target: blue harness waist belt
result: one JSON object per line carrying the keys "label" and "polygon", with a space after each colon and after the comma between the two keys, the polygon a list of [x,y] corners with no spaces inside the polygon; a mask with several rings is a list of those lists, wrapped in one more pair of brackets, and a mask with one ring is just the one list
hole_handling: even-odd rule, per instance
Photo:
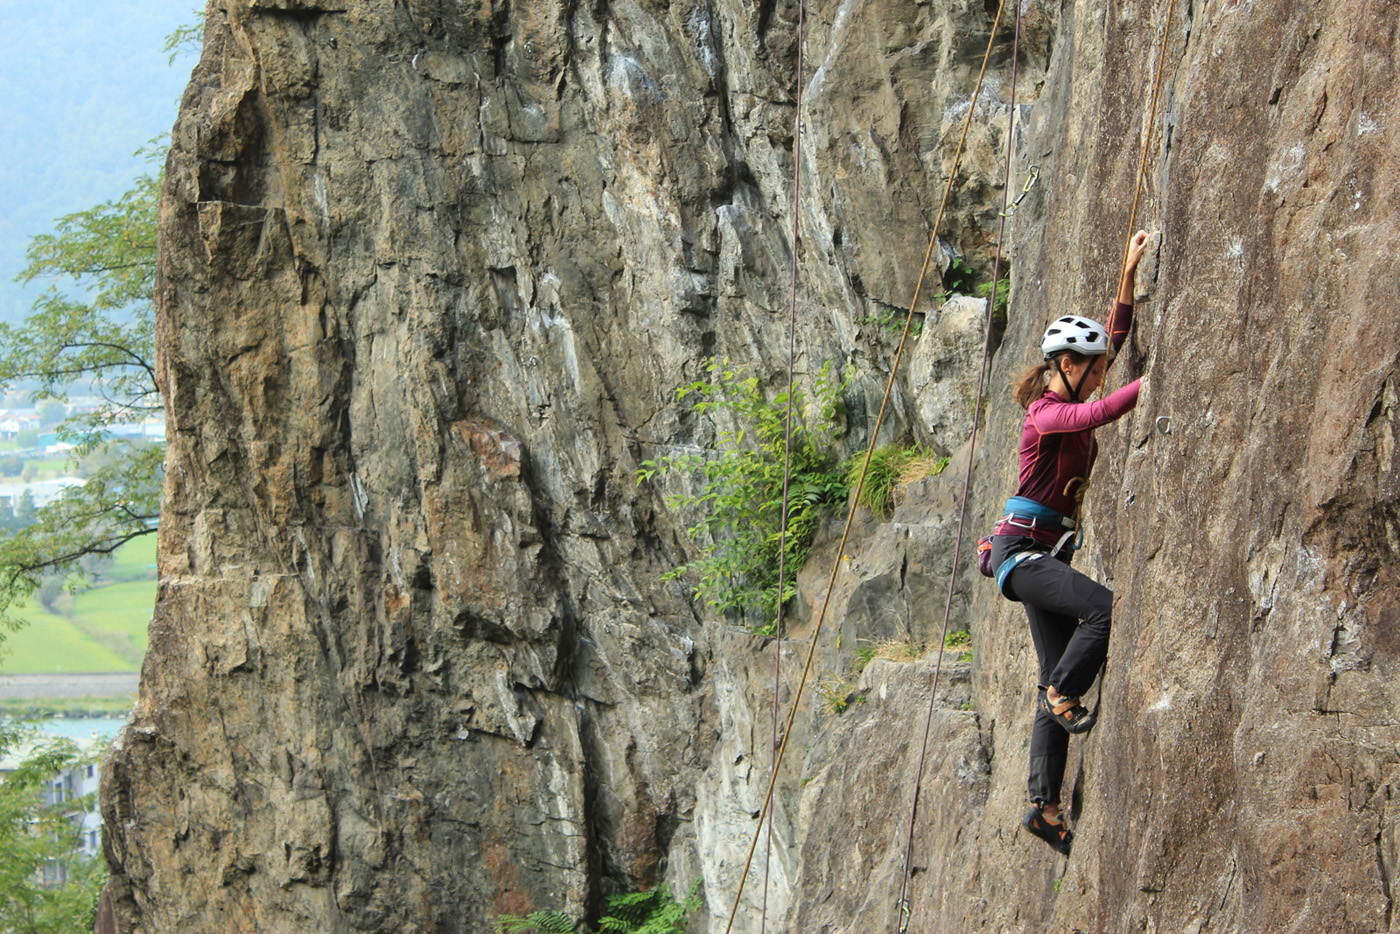
{"label": "blue harness waist belt", "polygon": [[1018,496],[1013,496],[1007,500],[1005,508],[1007,521],[1018,517],[1030,519],[1033,525],[1051,525],[1066,530],[1074,530],[1077,525],[1075,520],[1032,499]]}
{"label": "blue harness waist belt", "polygon": [[[995,571],[995,580],[999,591],[1009,599],[1015,600],[1005,591],[1005,583],[1011,572],[1023,562],[1056,555],[1073,535],[1077,525],[1075,520],[1026,497],[1014,496],[1007,500],[1005,520],[1015,526],[1017,518],[1030,519],[1031,527],[1048,526],[1066,530],[1058,542],[1051,551],[1027,550],[1014,553],[1001,562]],[[1077,549],[1078,542],[1070,546]]]}

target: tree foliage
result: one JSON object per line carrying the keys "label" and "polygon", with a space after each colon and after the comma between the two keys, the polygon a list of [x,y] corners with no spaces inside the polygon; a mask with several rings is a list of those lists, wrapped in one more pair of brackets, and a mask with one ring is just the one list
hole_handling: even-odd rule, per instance
{"label": "tree foliage", "polygon": [[[4,934],[65,934],[92,930],[96,904],[106,877],[105,862],[81,853],[81,816],[96,806],[92,796],[54,803],[44,801],[43,784],[65,769],[82,767],[95,760],[92,751],[82,751],[71,740],[35,741],[33,734],[6,725],[0,728],[0,757],[24,750],[20,763],[0,783],[0,931]],[[66,877],[66,884],[46,887],[40,874],[45,867]]]}
{"label": "tree foliage", "polygon": [[154,411],[160,404],[154,377],[153,297],[156,250],[156,221],[159,175],[144,174],[122,197],[58,219],[54,232],[33,237],[27,253],[28,262],[18,279],[27,284],[38,278],[52,281],[21,325],[0,325],[0,382],[7,386],[26,380],[37,384],[33,399],[65,401],[73,384],[90,385],[112,406],[65,424],[69,438],[92,445],[101,441],[107,427],[114,422]]}
{"label": "tree foliage", "polygon": [[153,304],[159,175],[147,173],[122,197],[58,219],[53,232],[32,239],[20,281],[48,280],[49,284],[21,325],[0,324],[0,390],[26,389],[33,400],[67,402],[71,393],[89,393],[103,400],[102,406],[66,417],[56,428],[60,437],[76,446],[75,456],[101,461],[83,486],[71,488],[60,499],[35,511],[26,526],[0,539],[0,624],[13,629],[20,624],[13,612],[49,574],[71,574],[74,585],[83,578],[79,559],[92,554],[109,554],[126,542],[154,531],[158,515],[163,444],[129,444],[112,439],[110,429],[119,423],[139,421],[161,410],[160,397],[155,378]]}
{"label": "tree foliage", "polygon": [[198,54],[203,44],[204,32],[204,23],[203,14],[198,8],[191,12],[195,18],[192,23],[179,26],[176,30],[166,37],[163,49],[168,55],[168,64],[173,65],[177,58],[184,54]]}
{"label": "tree foliage", "polygon": [[[771,634],[779,605],[796,594],[795,578],[809,551],[821,518],[843,502],[849,489],[837,461],[835,443],[846,383],[823,366],[814,378],[811,399],[800,386],[793,388],[793,417],[790,453],[787,442],[788,392],[780,392],[767,400],[757,378],[726,360],[708,363],[708,378],[677,389],[678,398],[697,397],[694,412],[726,411],[737,426],[720,434],[718,453],[677,455],[641,463],[639,483],[677,471],[696,475],[701,482],[699,492],[669,497],[668,506],[696,518],[688,533],[701,551],[695,560],[666,574],[667,580],[689,575],[696,580],[695,591],[716,611],[739,613],[755,632]],[[784,522],[784,457],[788,462],[786,526]],[[784,554],[787,573],[779,598],[780,561]]]}

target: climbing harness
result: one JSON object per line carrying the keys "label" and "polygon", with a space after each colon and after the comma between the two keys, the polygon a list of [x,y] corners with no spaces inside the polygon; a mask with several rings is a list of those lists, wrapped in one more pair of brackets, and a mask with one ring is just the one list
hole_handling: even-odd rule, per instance
{"label": "climbing harness", "polygon": [[1074,515],[1068,516],[1027,497],[1013,496],[1007,500],[1003,516],[997,523],[997,528],[1008,526],[1025,532],[1031,537],[1038,529],[1047,528],[1061,533],[1055,545],[1048,550],[1043,548],[1027,549],[1013,553],[993,568],[991,559],[994,533],[983,537],[978,544],[978,569],[984,577],[994,578],[999,592],[1009,600],[1021,602],[1006,591],[1006,582],[1011,572],[1024,563],[1044,557],[1055,557],[1068,543],[1072,551],[1080,550],[1083,542],[1083,529],[1079,519],[1084,497],[1089,486],[1087,477],[1072,477],[1065,485],[1063,494],[1073,499],[1075,506]]}
{"label": "climbing harness", "polygon": [[1014,215],[1021,202],[1025,199],[1032,189],[1039,182],[1040,172],[1038,166],[1032,164],[1029,169],[1029,175],[1019,195],[1010,205],[998,215],[1002,217],[1009,217]]}
{"label": "climbing harness", "polygon": [[1066,530],[1071,534],[1078,528],[1076,520],[1029,498],[1018,496],[1011,496],[1005,504],[1005,521],[1027,529],[1034,529],[1044,525]]}
{"label": "climbing harness", "polygon": [[994,568],[990,565],[991,535],[985,536],[979,543],[979,568],[984,576],[994,578],[999,592],[1012,602],[1021,602],[1006,591],[1006,581],[1012,571],[1023,563],[1045,557],[1055,557],[1072,538],[1071,550],[1077,550],[1082,542],[1082,532],[1076,519],[1064,515],[1029,498],[1014,496],[1007,500],[1004,517],[998,523],[1024,530],[1029,534],[1043,527],[1063,532],[1055,545],[1048,551],[1042,548],[1018,551],[1007,557]]}

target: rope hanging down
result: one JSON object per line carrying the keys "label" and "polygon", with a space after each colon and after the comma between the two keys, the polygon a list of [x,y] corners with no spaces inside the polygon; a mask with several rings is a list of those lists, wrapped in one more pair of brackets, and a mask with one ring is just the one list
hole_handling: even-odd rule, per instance
{"label": "rope hanging down", "polygon": [[[985,381],[985,372],[990,349],[991,323],[989,316],[983,351],[982,369],[977,386],[978,396],[959,516],[959,523],[949,584],[938,662],[930,695],[924,735],[907,831],[897,915],[897,931],[902,934],[907,931],[912,914],[908,893],[914,833],[923,772],[925,767],[944,644],[949,624],[971,478],[981,403],[981,388]],[[1157,73],[1150,105],[1147,114],[1147,131],[1141,156],[1129,225],[1130,232],[1134,229],[1148,154],[1154,128],[1167,41],[1170,34],[1173,10],[1168,0],[1168,16],[1158,57]],[[998,277],[1006,218],[1005,200],[1009,192],[1020,28],[1019,5],[1016,20],[1016,39],[1013,48],[1013,65],[1011,99],[1012,120],[1009,125],[1003,193],[1003,209],[992,282],[994,287]],[[1127,250],[1119,282],[1120,293],[1127,276]],[[1085,483],[1076,494],[1076,502],[1082,502]]]}
{"label": "rope hanging down", "polygon": [[[1020,6],[1017,2],[1014,32],[1002,206],[987,312],[981,363],[975,395],[976,400],[949,582],[933,682],[931,687],[921,750],[914,786],[902,863],[901,883],[896,916],[897,934],[905,934],[913,914],[908,889],[912,865],[912,851],[922,779],[926,765],[931,728],[951,613],[972,476],[974,458],[982,409],[983,388],[990,355],[997,281],[999,280],[1011,182],[1011,170],[1016,122],[1016,97],[1019,61],[1019,42],[1021,25]],[[1029,180],[1022,195],[1032,186]]]}
{"label": "rope hanging down", "polygon": [[[1166,54],[1174,18],[1174,7],[1171,0],[1167,0],[1167,16],[1159,45],[1153,89],[1148,112],[1130,216],[1117,295],[1121,295],[1128,278],[1127,268],[1132,236],[1137,224],[1136,219],[1144,183],[1147,164],[1156,125],[1157,109],[1164,71]],[[1096,708],[1101,705],[1107,661],[1106,657],[1098,674]],[[1077,492],[1075,518],[1082,532],[1081,512],[1086,489],[1082,487]],[[1112,334],[1118,305],[1115,297],[1106,326],[1107,333]],[[1106,380],[1101,382],[1095,393],[1096,398],[1101,398],[1106,387]],[[1119,352],[1110,343],[1108,354],[1110,364]]]}
{"label": "rope hanging down", "polygon": [[[1127,267],[1131,238],[1136,227],[1136,219],[1145,177],[1145,172],[1156,123],[1156,115],[1165,62],[1166,53],[1174,17],[1174,6],[1171,0],[1167,0],[1167,17],[1160,43],[1152,95],[1148,113],[1146,131],[1142,148],[1128,227],[1128,235],[1125,239],[1123,262],[1119,283],[1119,295],[1127,279]],[[1115,302],[1107,323],[1107,330],[1111,335],[1114,324]],[[1109,358],[1111,363],[1117,352],[1110,343]],[[1104,388],[1102,383],[1099,388],[1100,394]]]}
{"label": "rope hanging down", "polygon": [[857,507],[890,398],[937,241],[942,222],[955,180],[1004,10],[1006,0],[1000,0],[987,47],[957,147],[951,171],[945,188],[902,333],[890,371],[883,397],[850,507],[823,601],[813,632],[801,675],[784,728],[761,810],[724,933],[730,934],[736,918],[764,821],[771,821],[772,804],[778,772],[786,752],[796,714],[809,678],[817,644],[852,527]]}
{"label": "rope hanging down", "polygon": [[[776,618],[774,624],[774,679],[770,749],[770,778],[776,775],[779,763],[777,756],[779,723],[783,635],[782,631],[784,599],[786,583],[786,553],[789,504],[792,425],[794,402],[795,343],[799,269],[798,256],[800,204],[802,118],[804,59],[805,1],[798,1],[796,82],[793,155],[794,165],[792,206],[791,267],[791,296],[788,331],[787,402],[779,541],[779,565]],[[767,821],[764,866],[764,878],[761,908],[760,934],[766,934],[766,926],[772,850],[773,821]]]}

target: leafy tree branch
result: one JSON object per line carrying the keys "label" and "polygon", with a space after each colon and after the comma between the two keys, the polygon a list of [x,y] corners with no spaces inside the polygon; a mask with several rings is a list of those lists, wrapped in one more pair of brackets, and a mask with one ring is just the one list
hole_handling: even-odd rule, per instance
{"label": "leafy tree branch", "polygon": [[20,282],[51,281],[21,325],[0,324],[0,388],[26,390],[32,399],[67,403],[71,394],[85,393],[103,400],[103,404],[69,414],[55,428],[59,437],[75,446],[75,458],[97,456],[102,465],[58,499],[27,516],[27,524],[0,539],[0,632],[22,624],[15,612],[48,577],[67,576],[70,590],[84,582],[83,557],[112,554],[120,545],[156,530],[164,444],[117,441],[111,436],[114,426],[160,412],[161,400],[154,369],[154,294],[159,175],[146,173],[122,196],[57,220],[53,232],[32,238]]}
{"label": "leafy tree branch", "polygon": [[[55,934],[79,930],[92,930],[98,897],[107,876],[104,862],[81,853],[81,815],[96,807],[92,795],[63,801],[45,801],[44,784],[65,769],[79,768],[95,761],[95,753],[82,751],[70,740],[39,741],[32,735],[8,725],[0,727],[0,757],[10,753],[20,760],[0,785],[0,930],[22,934]],[[42,872],[45,868],[66,878],[65,885],[44,885]]]}

